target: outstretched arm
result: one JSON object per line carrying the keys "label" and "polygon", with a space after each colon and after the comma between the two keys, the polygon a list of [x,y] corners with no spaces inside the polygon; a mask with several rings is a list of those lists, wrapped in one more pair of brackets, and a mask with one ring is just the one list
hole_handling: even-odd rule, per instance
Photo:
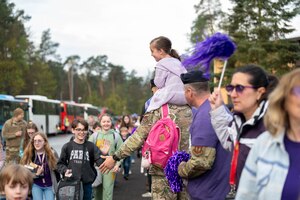
{"label": "outstretched arm", "polygon": [[141,147],[146,139],[154,122],[158,120],[160,116],[161,115],[154,115],[156,114],[154,113],[158,111],[152,112],[146,113],[144,117],[141,125],[136,129],[135,133],[130,136],[120,147],[114,154],[114,160],[112,156],[106,156],[102,158],[106,158],[105,159],[104,163],[100,166],[100,171],[103,173],[107,172],[112,169],[115,165],[116,161],[123,159],[128,156],[133,152]]}
{"label": "outstretched arm", "polygon": [[231,151],[233,143],[230,139],[230,134],[228,130],[228,127],[230,123],[233,119],[233,115],[232,114],[226,107],[223,102],[221,94],[219,90],[213,92],[209,98],[209,99],[211,105],[211,109],[210,113],[211,117],[211,122],[214,129],[220,142],[224,149]]}

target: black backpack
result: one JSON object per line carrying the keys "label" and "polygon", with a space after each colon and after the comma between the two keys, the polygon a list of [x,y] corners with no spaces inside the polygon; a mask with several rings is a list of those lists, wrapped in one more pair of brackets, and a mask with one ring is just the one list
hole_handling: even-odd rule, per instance
{"label": "black backpack", "polygon": [[[69,178],[65,177],[59,181],[57,190],[56,195],[56,200],[82,200],[83,198],[84,191],[83,190],[83,184],[81,180],[77,180],[71,177],[72,178]],[[94,147],[90,145],[86,145],[86,143],[85,143],[83,148],[85,149],[87,146],[90,158],[90,162],[92,162],[94,161],[94,157],[93,150],[95,149],[90,149]],[[68,147],[69,149],[69,144],[67,147],[67,152],[69,152]],[[84,159],[84,155],[86,154],[83,154],[83,161]]]}

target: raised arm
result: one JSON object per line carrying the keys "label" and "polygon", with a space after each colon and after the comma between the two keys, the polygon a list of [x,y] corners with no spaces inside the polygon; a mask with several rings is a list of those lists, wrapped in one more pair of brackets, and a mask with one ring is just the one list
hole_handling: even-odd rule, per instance
{"label": "raised arm", "polygon": [[228,128],[230,123],[233,119],[233,115],[232,114],[227,108],[224,104],[222,98],[221,94],[219,90],[213,92],[209,98],[212,110],[210,111],[211,121],[212,125],[223,148],[228,150],[231,151],[233,144],[233,140],[231,140],[230,131],[229,133],[229,128]]}

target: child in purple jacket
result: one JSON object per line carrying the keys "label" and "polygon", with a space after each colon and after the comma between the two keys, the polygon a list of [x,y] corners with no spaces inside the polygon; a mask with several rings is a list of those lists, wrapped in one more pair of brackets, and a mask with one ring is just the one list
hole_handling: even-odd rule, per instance
{"label": "child in purple jacket", "polygon": [[171,47],[172,45],[171,41],[165,37],[161,36],[154,39],[150,42],[150,46],[151,54],[157,62],[155,69],[155,74],[154,81],[155,85],[159,88],[152,98],[149,107],[147,108],[147,112],[154,110],[158,108],[167,103],[179,105],[183,105],[187,104],[186,100],[184,96],[184,86],[180,79],[180,75],[187,72],[183,65],[181,63],[180,58],[177,52]]}

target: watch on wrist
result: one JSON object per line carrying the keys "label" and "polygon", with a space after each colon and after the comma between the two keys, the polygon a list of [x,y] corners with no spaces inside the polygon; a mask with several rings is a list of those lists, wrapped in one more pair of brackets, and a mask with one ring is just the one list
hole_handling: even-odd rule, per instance
{"label": "watch on wrist", "polygon": [[111,157],[116,161],[120,161],[120,157],[119,159],[115,154]]}

